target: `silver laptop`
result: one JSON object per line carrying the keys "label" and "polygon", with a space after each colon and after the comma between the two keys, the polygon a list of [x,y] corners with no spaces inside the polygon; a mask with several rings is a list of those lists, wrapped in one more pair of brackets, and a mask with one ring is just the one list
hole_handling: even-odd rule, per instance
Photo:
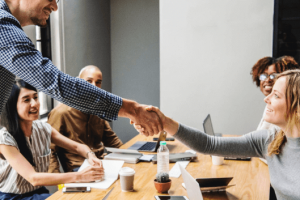
{"label": "silver laptop", "polygon": [[212,136],[220,136],[221,138],[222,134],[218,133],[219,134],[215,134],[213,128],[211,118],[209,113],[203,122],[203,128],[205,133]]}
{"label": "silver laptop", "polygon": [[[212,125],[212,121],[210,115],[209,113],[203,122],[203,128],[205,133],[209,135],[214,136],[222,137],[222,134],[219,133],[219,134],[214,133],[213,127]],[[225,160],[238,160],[245,161],[249,161],[252,159],[249,157],[224,157]]]}
{"label": "silver laptop", "polygon": [[203,200],[203,198],[200,187],[199,183],[187,172],[185,168],[183,168],[179,163],[179,167],[181,171],[182,176],[184,180],[185,186],[188,194],[189,200]]}
{"label": "silver laptop", "polygon": [[128,149],[136,150],[141,151],[152,152],[156,152],[160,145],[160,141],[164,141],[166,140],[167,132],[163,131],[162,131],[159,136],[157,142],[153,142],[139,141],[134,144],[130,147]]}

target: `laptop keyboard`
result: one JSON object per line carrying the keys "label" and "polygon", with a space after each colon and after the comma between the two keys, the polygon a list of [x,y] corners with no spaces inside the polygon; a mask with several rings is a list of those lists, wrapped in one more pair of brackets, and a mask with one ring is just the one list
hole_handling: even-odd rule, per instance
{"label": "laptop keyboard", "polygon": [[156,142],[148,142],[146,143],[137,150],[149,150],[149,151],[154,149],[156,146]]}

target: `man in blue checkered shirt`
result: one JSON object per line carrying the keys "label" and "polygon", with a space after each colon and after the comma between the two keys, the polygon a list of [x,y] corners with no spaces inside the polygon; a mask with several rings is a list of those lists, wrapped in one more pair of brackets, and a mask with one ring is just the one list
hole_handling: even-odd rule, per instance
{"label": "man in blue checkered shirt", "polygon": [[72,77],[63,73],[55,67],[49,59],[42,56],[40,52],[36,50],[32,42],[26,35],[22,28],[23,26],[32,25],[46,26],[46,21],[49,17],[52,11],[56,11],[58,9],[56,0],[0,0],[0,114],[7,100],[16,76],[21,78],[41,91],[55,99],[67,105],[86,113],[95,115],[108,121],[115,120],[119,117],[127,117],[135,123],[143,126],[146,131],[146,135],[153,135],[163,130],[159,119],[156,113],[146,111],[145,106],[133,101],[121,98],[98,88],[81,79]]}

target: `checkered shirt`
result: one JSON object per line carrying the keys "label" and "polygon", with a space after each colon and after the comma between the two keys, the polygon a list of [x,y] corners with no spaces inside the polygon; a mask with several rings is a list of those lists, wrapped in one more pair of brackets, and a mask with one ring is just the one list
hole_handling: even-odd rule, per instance
{"label": "checkered shirt", "polygon": [[109,121],[117,119],[118,113],[122,104],[122,98],[100,89],[81,79],[73,77],[63,73],[55,67],[49,59],[42,56],[40,52],[36,50],[32,42],[26,35],[17,19],[11,14],[9,8],[4,0],[0,0],[0,115],[10,94],[12,86],[14,82],[15,76],[17,76],[51,97],[65,104],[88,114],[92,114]]}

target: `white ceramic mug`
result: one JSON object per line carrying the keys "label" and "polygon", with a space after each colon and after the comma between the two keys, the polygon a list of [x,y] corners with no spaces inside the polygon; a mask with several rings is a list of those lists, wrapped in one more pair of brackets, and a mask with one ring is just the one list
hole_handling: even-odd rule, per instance
{"label": "white ceramic mug", "polygon": [[212,156],[212,161],[213,165],[222,165],[224,160],[224,157],[214,156]]}

